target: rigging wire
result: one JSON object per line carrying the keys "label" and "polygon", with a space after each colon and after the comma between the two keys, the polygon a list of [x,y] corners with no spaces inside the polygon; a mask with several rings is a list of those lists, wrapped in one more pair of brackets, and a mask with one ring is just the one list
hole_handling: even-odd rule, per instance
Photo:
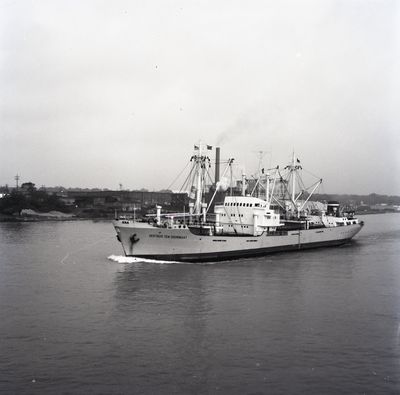
{"label": "rigging wire", "polygon": [[206,174],[208,177],[210,183],[213,184],[213,181],[210,174],[209,168],[206,169]]}
{"label": "rigging wire", "polygon": [[187,187],[189,183],[189,180],[194,170],[195,166],[194,165],[188,174],[180,190],[181,193],[183,189],[187,190]]}
{"label": "rigging wire", "polygon": [[317,179],[320,179],[320,177],[319,177],[303,168],[302,170],[312,176]]}
{"label": "rigging wire", "polygon": [[173,185],[186,169],[190,163],[190,160],[185,166],[183,169],[178,175],[172,182],[168,187],[167,190],[169,190]]}
{"label": "rigging wire", "polygon": [[[198,165],[199,164],[195,163],[192,168],[191,174],[189,175],[193,176],[191,178],[190,184],[188,183],[186,188],[187,190],[189,189],[189,185],[194,186],[195,184],[196,173],[198,172],[197,167],[198,169]],[[191,190],[190,191],[191,193]]]}
{"label": "rigging wire", "polygon": [[[289,178],[287,175],[287,178],[283,177],[280,171],[278,169],[278,173],[280,177],[282,182],[281,181],[281,185],[283,185],[286,192],[289,197],[290,195],[290,193],[288,188],[287,185],[289,181],[288,178]],[[292,200],[291,197],[290,200]]]}

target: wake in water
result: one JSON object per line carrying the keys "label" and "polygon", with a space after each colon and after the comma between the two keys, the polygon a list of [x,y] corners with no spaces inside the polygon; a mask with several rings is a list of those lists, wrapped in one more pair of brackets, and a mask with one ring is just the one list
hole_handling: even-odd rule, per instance
{"label": "wake in water", "polygon": [[128,257],[120,255],[111,255],[106,258],[114,262],[123,263],[121,264],[130,263],[147,263],[166,264],[170,264],[191,265],[195,264],[200,265],[213,265],[219,262],[211,262],[195,263],[191,262],[175,261],[169,261],[161,260],[149,259],[134,257]]}
{"label": "wake in water", "polygon": [[120,255],[112,255],[108,256],[109,260],[120,263],[151,263],[166,264],[181,263],[183,262],[167,261],[141,258],[133,257],[128,257]]}

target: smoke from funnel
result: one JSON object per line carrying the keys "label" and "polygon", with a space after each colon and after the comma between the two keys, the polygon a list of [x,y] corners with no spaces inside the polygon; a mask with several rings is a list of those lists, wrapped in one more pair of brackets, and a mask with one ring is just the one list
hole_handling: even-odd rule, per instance
{"label": "smoke from funnel", "polygon": [[225,177],[224,177],[219,181],[217,182],[216,187],[217,191],[221,192],[225,192],[229,187],[229,182],[227,178]]}

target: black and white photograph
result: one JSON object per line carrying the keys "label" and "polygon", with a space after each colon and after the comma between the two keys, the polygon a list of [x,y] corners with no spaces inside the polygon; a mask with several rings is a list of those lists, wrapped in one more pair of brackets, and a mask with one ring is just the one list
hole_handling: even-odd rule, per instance
{"label": "black and white photograph", "polygon": [[0,394],[319,394],[400,394],[400,1],[396,0],[81,0],[0,0]]}

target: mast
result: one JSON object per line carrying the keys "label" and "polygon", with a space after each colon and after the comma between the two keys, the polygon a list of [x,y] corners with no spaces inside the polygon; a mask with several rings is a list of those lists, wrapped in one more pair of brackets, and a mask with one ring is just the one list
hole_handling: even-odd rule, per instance
{"label": "mast", "polygon": [[200,140],[198,148],[198,154],[196,162],[197,169],[197,188],[196,195],[195,208],[195,212],[199,215],[201,211],[202,195],[202,165],[202,144]]}
{"label": "mast", "polygon": [[[292,164],[291,168],[292,176],[292,200],[294,207],[295,205],[295,187],[296,177],[295,154],[293,150],[292,157]],[[294,208],[295,210],[295,207]]]}
{"label": "mast", "polygon": [[229,161],[230,175],[230,196],[233,196],[232,191],[233,174],[232,169],[232,161]]}
{"label": "mast", "polygon": [[191,159],[194,163],[192,169],[193,174],[192,185],[194,195],[194,189],[196,189],[195,200],[193,206],[194,214],[200,215],[203,210],[203,196],[205,192],[206,184],[206,175],[210,166],[210,158],[208,157],[207,150],[211,150],[212,146],[204,144],[200,141],[194,148],[195,152]]}

